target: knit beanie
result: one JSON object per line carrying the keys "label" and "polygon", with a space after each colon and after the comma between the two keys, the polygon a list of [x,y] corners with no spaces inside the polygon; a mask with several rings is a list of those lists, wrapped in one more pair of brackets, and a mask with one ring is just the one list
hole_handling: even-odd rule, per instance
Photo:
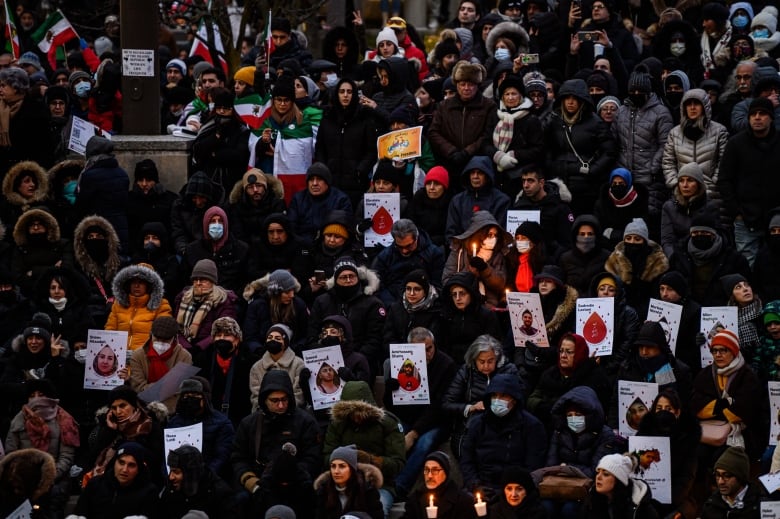
{"label": "knit beanie", "polygon": [[358,459],[358,451],[356,445],[352,444],[347,446],[341,446],[334,449],[330,456],[329,461],[332,462],[337,459],[345,461],[353,471],[357,471]]}
{"label": "knit beanie", "polygon": [[728,447],[718,459],[715,464],[714,468],[723,470],[732,474],[742,483],[747,483],[750,479],[749,473],[750,467],[750,460],[743,447]]}
{"label": "knit beanie", "polygon": [[750,103],[748,113],[749,116],[752,115],[758,111],[763,111],[767,113],[773,121],[775,117],[774,107],[772,103],[768,98],[762,97],[755,97]]}
{"label": "knit beanie", "polygon": [[275,505],[267,509],[264,518],[267,519],[296,519],[296,515],[294,511],[290,508],[284,505]]}
{"label": "knit beanie", "polygon": [[439,464],[444,471],[447,476],[449,476],[451,468],[449,456],[445,452],[441,451],[435,451],[427,455],[424,461],[434,461]]}
{"label": "knit beanie", "polygon": [[292,340],[294,335],[292,329],[286,325],[281,323],[278,323],[273,325],[269,328],[267,333],[274,331],[279,332],[285,339],[285,346],[289,346]]}
{"label": "knit beanie", "polygon": [[532,92],[541,92],[547,95],[547,90],[545,76],[540,73],[536,72],[531,72],[523,76],[523,81],[525,86],[525,90],[526,96]]}
{"label": "knit beanie", "polygon": [[424,179],[424,183],[426,184],[430,181],[434,181],[444,186],[445,189],[448,189],[449,185],[449,173],[444,167],[440,166],[434,166],[429,170]]}
{"label": "knit beanie", "polygon": [[391,183],[392,185],[397,186],[402,182],[403,171],[397,168],[393,165],[392,161],[383,159],[378,163],[372,179],[374,183],[378,180],[384,180]]}
{"label": "knit beanie", "polygon": [[142,179],[151,180],[155,182],[159,182],[159,173],[155,162],[151,159],[147,158],[136,163],[135,167],[134,176],[135,181],[137,182]]}
{"label": "knit beanie", "polygon": [[267,190],[267,180],[264,174],[260,169],[256,168],[252,168],[245,173],[242,178],[242,186],[245,190],[249,185],[258,184],[262,184]]}
{"label": "knit beanie", "polygon": [[701,12],[701,20],[712,20],[721,25],[725,23],[729,15],[729,9],[724,5],[718,2],[709,2],[703,6]]}
{"label": "knit beanie", "polygon": [[714,215],[710,211],[707,211],[696,214],[692,218],[689,232],[695,232],[697,231],[706,232],[717,235],[717,231],[718,223],[717,223]]}
{"label": "knit beanie", "polygon": [[155,338],[165,341],[169,341],[179,333],[179,325],[175,318],[168,316],[161,316],[154,319],[151,328],[151,335]]}
{"label": "knit beanie", "polygon": [[515,232],[515,236],[521,235],[526,237],[536,245],[544,240],[544,231],[539,223],[531,221],[523,221],[517,228]]}
{"label": "knit beanie", "polygon": [[234,318],[230,317],[220,317],[213,322],[211,333],[213,339],[218,333],[222,333],[236,337],[240,340],[242,339],[242,331],[240,326]]}
{"label": "knit beanie", "polygon": [[637,235],[641,237],[646,241],[650,240],[649,239],[649,232],[646,224],[643,219],[639,218],[634,218],[630,223],[626,225],[624,232],[624,236],[631,235]]}
{"label": "knit beanie", "polygon": [[702,187],[704,184],[704,176],[703,171],[701,167],[697,162],[691,162],[679,168],[677,176],[678,181],[683,176],[691,178],[698,182]]}
{"label": "knit beanie", "polygon": [[239,80],[253,87],[254,82],[255,70],[256,70],[254,66],[247,66],[239,69],[234,75],[234,80]]}
{"label": "knit beanie", "polygon": [[613,288],[617,288],[617,284],[614,277],[610,276],[605,276],[601,279],[600,279],[596,285],[596,289],[604,285],[607,285],[613,287]]}
{"label": "knit beanie", "polygon": [[333,179],[332,174],[329,168],[324,163],[320,162],[314,162],[307,170],[306,174],[306,178],[307,182],[312,176],[317,176],[323,179],[329,186],[333,184]]}
{"label": "knit beanie", "polygon": [[616,97],[612,96],[606,96],[601,99],[597,105],[597,114],[601,109],[601,108],[607,104],[614,104],[618,109],[621,104],[620,100]]}
{"label": "knit beanie", "polygon": [[440,62],[444,57],[454,54],[460,57],[460,50],[457,46],[454,40],[450,39],[445,39],[445,40],[437,44],[434,49],[434,54],[435,60]]}
{"label": "knit beanie", "polygon": [[659,323],[654,321],[645,321],[641,326],[634,344],[637,346],[645,345],[646,346],[655,346],[662,350],[664,350],[667,343],[665,334],[663,329]]}
{"label": "knit beanie", "polygon": [[332,223],[325,226],[322,233],[324,235],[330,234],[334,234],[343,238],[346,239],[350,236],[347,228],[343,225],[338,223]]}
{"label": "knit beanie", "polygon": [[634,468],[634,464],[631,457],[620,454],[611,454],[603,457],[598,464],[597,469],[603,469],[610,473],[624,485],[627,487],[629,483],[629,478]]}
{"label": "knit beanie", "polygon": [[659,281],[659,285],[667,285],[670,287],[682,297],[688,296],[688,283],[685,277],[680,272],[674,271],[668,271],[662,275]]}
{"label": "knit beanie", "polygon": [[192,280],[199,278],[206,279],[215,284],[218,283],[218,273],[216,265],[214,261],[210,259],[201,259],[194,265],[190,278]]}
{"label": "knit beanie", "polygon": [[643,93],[650,93],[652,90],[652,81],[650,75],[644,72],[632,72],[629,78],[628,88],[629,92],[636,90]]}
{"label": "knit beanie", "polygon": [[402,105],[394,109],[390,115],[388,122],[391,124],[397,122],[403,123],[406,127],[410,127],[414,126],[414,122],[410,113],[406,106]]}
{"label": "knit beanie", "polygon": [[121,444],[118,448],[114,459],[117,459],[124,455],[128,455],[132,456],[140,467],[146,464],[146,459],[151,453],[142,444],[132,441],[128,441]]}
{"label": "knit beanie", "polygon": [[377,35],[376,40],[377,48],[379,43],[383,41],[390,41],[398,48],[399,44],[395,33],[392,28],[386,27],[380,31]]}
{"label": "knit beanie", "polygon": [[46,313],[40,312],[36,312],[33,316],[27,327],[23,330],[23,337],[25,340],[34,335],[41,337],[48,346],[50,344],[51,336],[51,330],[52,324],[51,319]]}
{"label": "knit beanie", "polygon": [[720,280],[723,291],[730,297],[732,293],[735,286],[739,283],[748,281],[745,277],[738,273],[721,276]]}
{"label": "knit beanie", "polygon": [[127,385],[121,385],[112,389],[109,393],[106,402],[109,405],[118,400],[124,400],[134,407],[138,407],[138,400],[137,393]]}
{"label": "knit beanie", "polygon": [[166,71],[171,68],[175,68],[179,70],[179,71],[183,76],[187,76],[187,67],[185,63],[181,59],[176,58],[169,60],[166,66]]}
{"label": "knit beanie", "polygon": [[429,292],[430,288],[430,281],[428,276],[424,269],[416,269],[409,272],[404,278],[404,286],[410,282],[413,282],[421,286],[426,296]]}
{"label": "knit beanie", "polygon": [[735,357],[739,355],[740,351],[740,346],[737,334],[731,330],[725,329],[715,335],[711,341],[710,348],[711,349],[717,346],[721,346],[727,348]]}
{"label": "knit beanie", "polygon": [[339,276],[343,271],[348,270],[352,271],[353,273],[358,274],[358,267],[353,258],[347,256],[343,256],[336,261],[334,265],[334,279],[339,277]]}
{"label": "knit beanie", "polygon": [[772,228],[780,227],[780,212],[777,213],[771,216],[768,227],[771,231]]}
{"label": "knit beanie", "polygon": [[770,31],[770,36],[777,31],[778,15],[778,11],[776,7],[772,6],[766,6],[751,20],[751,30],[759,26],[765,27]]}
{"label": "knit beanie", "polygon": [[269,274],[267,289],[268,293],[276,295],[277,294],[291,290],[295,290],[299,286],[294,276],[289,271],[282,269],[277,269]]}

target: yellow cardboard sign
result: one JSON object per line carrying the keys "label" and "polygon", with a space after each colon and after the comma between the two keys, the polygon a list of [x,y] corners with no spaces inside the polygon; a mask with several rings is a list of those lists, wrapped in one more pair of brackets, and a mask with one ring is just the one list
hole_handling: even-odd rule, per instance
{"label": "yellow cardboard sign", "polygon": [[386,159],[403,160],[415,158],[421,156],[422,142],[422,126],[393,131],[380,136],[377,140],[378,155],[379,159]]}

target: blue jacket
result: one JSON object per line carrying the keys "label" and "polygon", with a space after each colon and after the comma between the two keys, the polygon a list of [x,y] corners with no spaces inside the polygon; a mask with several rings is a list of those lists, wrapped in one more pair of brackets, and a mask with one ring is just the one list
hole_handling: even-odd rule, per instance
{"label": "blue jacket", "polygon": [[[211,409],[206,411],[202,417],[192,418],[177,413],[169,418],[167,426],[172,428],[192,425],[200,421],[203,428],[203,460],[207,467],[217,475],[230,474],[231,467],[229,462],[235,435],[234,427],[226,415],[216,410]],[[210,407],[210,403],[205,404]]]}
{"label": "blue jacket", "polygon": [[310,247],[313,242],[317,233],[322,227],[328,214],[334,210],[343,210],[351,215],[353,211],[349,197],[343,192],[331,185],[324,195],[313,197],[306,188],[294,194],[287,210],[287,216],[292,224],[295,234]]}

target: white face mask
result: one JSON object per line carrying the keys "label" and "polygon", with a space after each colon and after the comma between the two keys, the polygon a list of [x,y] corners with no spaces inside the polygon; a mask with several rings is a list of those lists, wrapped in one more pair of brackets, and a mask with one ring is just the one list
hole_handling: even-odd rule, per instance
{"label": "white face mask", "polygon": [[168,342],[158,341],[153,341],[152,345],[155,351],[156,351],[158,355],[162,355],[167,352],[170,348],[172,343]]}
{"label": "white face mask", "polygon": [[530,240],[516,240],[516,247],[519,253],[525,253],[529,251],[531,247],[531,243]]}
{"label": "white face mask", "polygon": [[220,239],[223,235],[224,230],[222,223],[210,223],[208,227],[208,232],[209,236],[213,239]]}
{"label": "white face mask", "polygon": [[87,348],[83,348],[74,352],[74,359],[81,364],[85,364],[85,363],[87,356]]}
{"label": "white face mask", "polygon": [[336,73],[330,73],[326,75],[326,79],[324,83],[324,85],[328,88],[332,87],[336,85],[338,81],[338,77]]}
{"label": "white face mask", "polygon": [[53,298],[49,298],[49,301],[52,306],[58,311],[62,311],[65,307],[67,303],[68,299],[64,297],[58,300],[54,300]]}
{"label": "white face mask", "polygon": [[494,58],[498,61],[504,61],[509,60],[511,56],[509,50],[504,48],[497,48],[499,49],[495,49],[494,56]]}
{"label": "white face mask", "polygon": [[497,242],[497,238],[495,237],[491,237],[493,238],[488,237],[483,240],[482,244],[482,248],[488,250],[493,250],[495,247]]}
{"label": "white face mask", "polygon": [[678,57],[685,53],[686,49],[686,44],[681,42],[676,42],[678,43],[671,43],[670,46],[670,51],[673,56]]}
{"label": "white face mask", "polygon": [[502,399],[497,398],[493,398],[491,401],[491,410],[497,417],[502,417],[508,414],[510,410],[509,402]]}
{"label": "white face mask", "polygon": [[566,416],[567,426],[574,432],[578,434],[584,431],[586,426],[586,421],[585,416]]}

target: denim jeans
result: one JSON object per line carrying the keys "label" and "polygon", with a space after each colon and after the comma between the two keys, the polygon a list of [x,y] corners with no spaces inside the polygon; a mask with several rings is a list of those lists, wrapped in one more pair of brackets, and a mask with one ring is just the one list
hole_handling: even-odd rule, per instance
{"label": "denim jeans", "polygon": [[417,440],[412,448],[407,454],[407,460],[405,466],[396,478],[396,488],[402,492],[409,492],[418,477],[422,472],[427,455],[434,451],[437,445],[443,441],[443,429],[438,427],[430,430],[420,436]]}
{"label": "denim jeans", "polygon": [[743,254],[752,268],[758,251],[763,241],[765,234],[765,230],[753,229],[746,226],[743,220],[736,220],[734,223],[734,228],[735,242],[737,251]]}
{"label": "denim jeans", "polygon": [[387,490],[381,487],[379,490],[381,504],[383,509],[384,517],[387,518],[389,517],[394,501],[393,495]]}

